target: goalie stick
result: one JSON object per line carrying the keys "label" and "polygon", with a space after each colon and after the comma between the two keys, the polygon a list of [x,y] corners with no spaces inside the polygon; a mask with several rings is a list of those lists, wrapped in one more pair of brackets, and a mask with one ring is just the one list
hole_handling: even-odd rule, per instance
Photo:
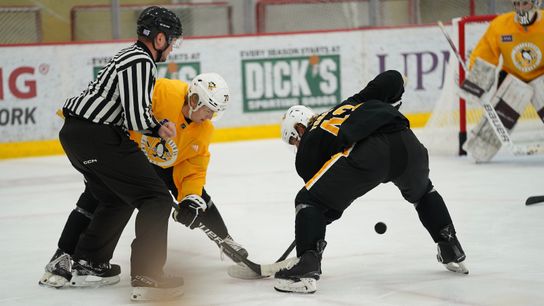
{"label": "goalie stick", "polygon": [[528,198],[527,199],[525,204],[528,206],[529,205],[538,204],[544,202],[544,196],[532,196]]}
{"label": "goalie stick", "polygon": [[[541,144],[521,145],[517,145],[513,143],[507,130],[500,119],[493,106],[489,103],[488,99],[479,99],[471,98],[471,100],[475,101],[483,107],[485,115],[490,123],[492,128],[502,145],[506,146],[515,155],[525,155],[540,154],[544,153],[544,148]],[[455,55],[465,72],[468,73],[468,69],[458,50],[444,27],[443,22],[439,21],[437,23]]]}

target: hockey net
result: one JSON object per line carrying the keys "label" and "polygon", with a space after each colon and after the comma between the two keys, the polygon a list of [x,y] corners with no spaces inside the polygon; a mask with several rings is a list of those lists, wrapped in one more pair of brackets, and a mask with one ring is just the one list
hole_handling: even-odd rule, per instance
{"label": "hockey net", "polygon": [[38,43],[42,41],[40,8],[32,6],[13,6],[9,7],[0,7],[0,44],[36,43]]}
{"label": "hockey net", "polygon": [[410,0],[388,0],[376,1],[374,6],[369,0],[259,0],[256,5],[256,25],[258,33],[324,30],[358,28],[371,26],[408,24],[416,22]]}
{"label": "hockey net", "polygon": [[[452,55],[449,62],[443,89],[440,97],[435,105],[430,117],[424,128],[417,131],[419,137],[429,150],[431,154],[446,155],[462,155],[466,154],[461,147],[466,138],[467,133],[479,122],[484,115],[483,109],[479,104],[461,99],[457,94],[459,84],[465,79],[465,73],[457,59]],[[471,52],[487,28],[494,15],[472,16],[453,19],[449,32],[461,56],[467,63]],[[527,143],[542,142],[544,138],[544,126],[530,102],[519,119],[517,124],[511,133],[511,138],[514,143]]]}
{"label": "hockey net", "polygon": [[[173,11],[181,20],[183,27],[183,33],[184,37],[193,36],[215,36],[228,35],[233,33],[232,15],[232,6],[226,2],[206,2],[204,3],[185,3],[160,5]],[[74,6],[71,11],[72,41],[85,41],[108,40],[113,39],[112,30],[112,9],[110,5],[84,5],[80,6]],[[131,39],[136,37],[136,32],[134,26],[140,14],[147,6],[145,5],[121,5],[119,8],[119,29],[120,39]]]}

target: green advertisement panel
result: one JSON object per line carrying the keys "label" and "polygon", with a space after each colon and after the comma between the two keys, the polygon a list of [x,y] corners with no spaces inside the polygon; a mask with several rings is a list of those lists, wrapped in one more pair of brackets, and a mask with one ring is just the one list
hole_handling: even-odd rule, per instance
{"label": "green advertisement panel", "polygon": [[340,78],[340,58],[339,54],[315,55],[308,56],[269,58],[261,58],[243,59],[241,63],[243,94],[243,112],[256,112],[284,110],[294,105],[304,105],[310,107],[325,107],[334,105],[340,102],[341,97]]}

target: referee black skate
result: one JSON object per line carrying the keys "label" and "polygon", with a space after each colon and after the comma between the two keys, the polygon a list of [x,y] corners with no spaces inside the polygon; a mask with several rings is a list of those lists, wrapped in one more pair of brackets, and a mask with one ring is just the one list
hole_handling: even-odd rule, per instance
{"label": "referee black skate", "polygon": [[[138,42],[118,52],[80,95],[66,100],[63,109],[65,122],[59,134],[60,141],[72,165],[83,174],[90,192],[99,202],[86,231],[79,239],[72,256],[73,262],[71,277],[63,273],[72,286],[96,286],[113,284],[119,281],[120,267],[109,263],[121,234],[131,216],[134,209],[138,209],[135,226],[135,238],[132,243],[131,262],[131,275],[133,290],[132,299],[143,300],[177,296],[183,293],[183,278],[166,277],[163,271],[166,258],[168,220],[172,205],[172,199],[165,184],[158,176],[144,154],[129,137],[128,130],[140,131],[166,138],[175,136],[175,128],[172,122],[160,121],[151,113],[151,96],[157,72],[156,62],[164,61],[175,45],[181,41],[182,29],[180,20],[174,13],[164,8],[153,6],[142,11],[137,22]],[[54,257],[52,269],[70,268],[69,265],[61,265],[65,250],[58,250]]]}
{"label": "referee black skate", "polygon": [[457,237],[449,212],[441,196],[434,188],[429,178],[428,152],[409,128],[409,121],[398,110],[404,90],[404,81],[402,75],[396,71],[386,71],[375,78],[361,91],[328,111],[317,115],[305,106],[293,106],[287,111],[282,123],[282,140],[297,147],[296,170],[306,183],[296,196],[295,232],[298,261],[294,266],[277,272],[275,289],[284,292],[312,293],[316,291],[316,282],[321,274],[321,260],[325,245],[325,229],[328,224],[341,217],[344,211],[355,200],[382,183],[393,182],[406,200],[414,205],[420,220],[438,247],[438,260],[450,271],[469,274],[463,263],[465,256]]}

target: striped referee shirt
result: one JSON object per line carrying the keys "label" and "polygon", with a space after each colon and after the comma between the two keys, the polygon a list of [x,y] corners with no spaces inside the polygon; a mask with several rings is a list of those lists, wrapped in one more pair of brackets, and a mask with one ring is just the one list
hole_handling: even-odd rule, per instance
{"label": "striped referee shirt", "polygon": [[134,130],[138,131],[151,130],[159,124],[152,114],[151,109],[151,99],[156,77],[157,68],[149,50],[142,42],[138,41],[133,45],[122,50],[112,58],[108,64],[100,70],[95,80],[78,96],[67,99],[62,108],[71,116],[88,120],[94,123],[121,126],[128,130]]}

